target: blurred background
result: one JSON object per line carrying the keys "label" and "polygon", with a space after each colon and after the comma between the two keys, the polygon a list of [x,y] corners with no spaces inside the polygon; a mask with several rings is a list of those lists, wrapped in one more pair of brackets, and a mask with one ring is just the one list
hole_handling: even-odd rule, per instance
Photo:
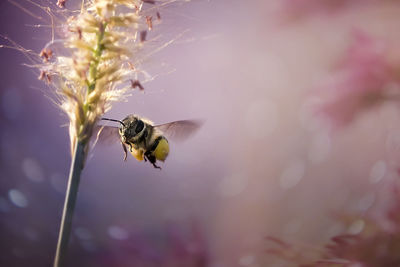
{"label": "blurred background", "polygon": [[[130,156],[125,163],[120,145],[98,146],[91,152],[81,179],[69,253],[69,266],[292,266],[267,254],[268,236],[274,236],[287,241],[316,246],[327,243],[332,236],[343,233],[358,234],[364,226],[359,219],[345,223],[337,218],[345,214],[369,214],[388,204],[387,189],[398,178],[400,138],[399,115],[395,100],[360,114],[344,127],[334,127],[333,123],[315,116],[314,105],[324,99],[324,84],[344,75],[340,67],[354,41],[354,33],[359,32],[395,46],[399,40],[400,4],[396,1],[319,1],[283,0],[267,1],[213,0],[208,1],[195,0],[182,4],[172,4],[160,10],[162,21],[147,37],[156,47],[180,35],[175,42],[150,58],[143,68],[157,78],[145,84],[145,92],[133,91],[127,102],[117,103],[106,116],[118,120],[133,112],[159,123],[183,119],[202,119],[206,122],[195,136],[185,143],[171,143],[171,152],[161,171]],[[0,266],[52,266],[70,164],[69,141],[66,116],[46,97],[49,89],[44,82],[37,80],[38,72],[22,64],[29,62],[21,51],[2,48],[0,54]],[[28,1],[0,1],[0,34],[38,53],[51,38],[49,27],[35,25],[49,25],[49,16]],[[55,1],[50,2],[35,0],[35,2],[56,9]],[[80,4],[71,0],[65,5],[70,9],[77,9]],[[379,53],[387,48],[378,46]],[[152,41],[155,35],[162,37]]]}

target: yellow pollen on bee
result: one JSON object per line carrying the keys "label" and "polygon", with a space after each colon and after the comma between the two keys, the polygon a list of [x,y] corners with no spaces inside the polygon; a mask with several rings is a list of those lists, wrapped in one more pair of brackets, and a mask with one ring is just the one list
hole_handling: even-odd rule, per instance
{"label": "yellow pollen on bee", "polygon": [[138,161],[142,161],[144,158],[144,151],[141,149],[135,150],[137,149],[132,148],[131,150],[130,148],[130,152]]}
{"label": "yellow pollen on bee", "polygon": [[167,157],[169,153],[169,145],[166,139],[162,138],[164,139],[161,139],[156,148],[154,151],[154,156],[155,156],[157,160],[164,161]]}

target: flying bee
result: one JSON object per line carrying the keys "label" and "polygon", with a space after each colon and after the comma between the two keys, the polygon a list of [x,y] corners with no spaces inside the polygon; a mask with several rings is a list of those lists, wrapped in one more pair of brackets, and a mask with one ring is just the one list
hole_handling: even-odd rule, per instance
{"label": "flying bee", "polygon": [[124,160],[126,160],[128,151],[139,161],[149,161],[155,168],[162,169],[156,165],[157,160],[164,162],[169,153],[169,145],[167,137],[176,140],[183,140],[187,138],[197,130],[201,124],[199,121],[191,120],[182,120],[158,125],[154,125],[151,121],[136,115],[129,115],[122,120],[118,120],[106,118],[101,118],[104,120],[117,122],[121,125],[119,127],[113,126],[99,126],[99,130],[97,136],[100,141],[107,139],[119,139],[122,145],[124,153]]}

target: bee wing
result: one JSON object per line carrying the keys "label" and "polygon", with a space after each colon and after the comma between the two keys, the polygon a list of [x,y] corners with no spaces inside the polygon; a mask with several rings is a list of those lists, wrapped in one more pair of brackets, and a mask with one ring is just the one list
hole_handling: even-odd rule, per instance
{"label": "bee wing", "polygon": [[179,120],[181,121],[176,121],[164,124],[154,126],[155,128],[159,130],[167,137],[175,141],[183,141],[190,137],[193,134],[199,129],[202,124],[202,122],[197,120]]}
{"label": "bee wing", "polygon": [[104,144],[108,145],[116,143],[121,141],[119,131],[119,127],[112,126],[98,125],[94,127],[94,132],[95,144],[97,143]]}

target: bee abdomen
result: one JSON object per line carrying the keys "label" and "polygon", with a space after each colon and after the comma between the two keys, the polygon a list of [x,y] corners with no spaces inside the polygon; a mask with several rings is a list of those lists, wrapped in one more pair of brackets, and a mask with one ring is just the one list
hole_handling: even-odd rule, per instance
{"label": "bee abdomen", "polygon": [[154,145],[152,147],[152,153],[155,157],[157,160],[164,161],[167,157],[169,153],[169,146],[168,142],[166,138],[162,136],[159,136],[155,141]]}

